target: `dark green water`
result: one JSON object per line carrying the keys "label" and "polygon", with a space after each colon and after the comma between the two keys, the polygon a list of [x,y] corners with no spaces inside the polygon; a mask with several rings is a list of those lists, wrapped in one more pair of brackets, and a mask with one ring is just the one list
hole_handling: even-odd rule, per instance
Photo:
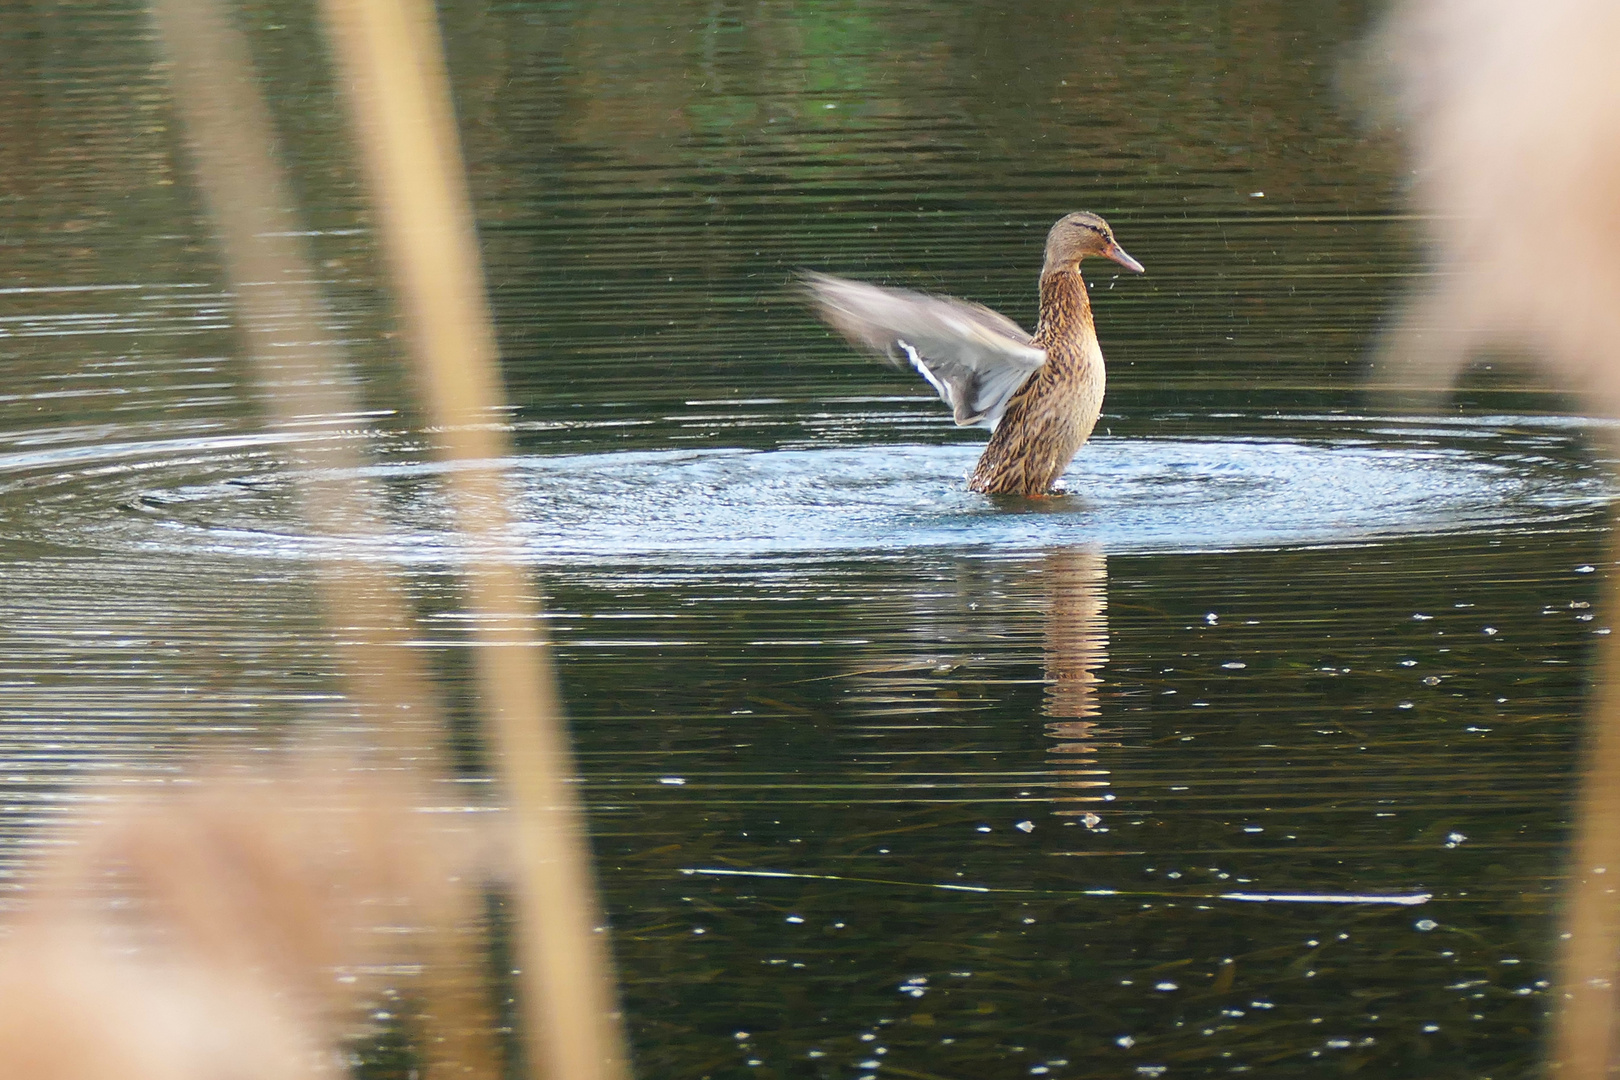
{"label": "dark green water", "polygon": [[[1558,404],[1527,372],[1484,372],[1434,417],[1396,421],[1363,392],[1369,346],[1403,286],[1422,273],[1401,209],[1397,160],[1348,120],[1336,79],[1373,13],[1365,3],[874,3],[442,3],[513,408],[528,550],[547,592],[641,1075],[702,1077],[1364,1075],[1498,1078],[1534,1072],[1548,996],[1557,902],[1604,541],[1601,485],[1585,426],[1548,417]],[[92,1],[15,6],[0,15],[0,861],[14,873],[39,823],[107,773],[168,769],[221,732],[254,741],[346,716],[279,469],[231,330],[230,309],[139,7]],[[1062,211],[1102,212],[1148,275],[1090,274],[1111,389],[1098,439],[1068,474],[1074,497],[1041,507],[991,503],[958,490],[974,451],[918,382],[850,355],[791,299],[791,271],[808,267],[973,297],[1030,324],[1044,230]],[[429,613],[455,599],[408,387],[398,375],[367,221],[311,15],[302,5],[255,3],[245,10],[340,335],[361,366],[401,530],[387,552]],[[465,693],[465,640],[454,618],[428,615],[421,636],[454,693]]]}

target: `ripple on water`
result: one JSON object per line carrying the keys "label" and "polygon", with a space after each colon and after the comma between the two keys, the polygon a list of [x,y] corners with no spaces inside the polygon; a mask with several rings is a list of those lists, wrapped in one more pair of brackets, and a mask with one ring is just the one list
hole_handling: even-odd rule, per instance
{"label": "ripple on water", "polygon": [[1508,458],[1463,447],[1400,446],[1249,439],[1102,439],[1091,442],[1068,475],[1069,495],[1051,499],[988,498],[965,491],[962,480],[980,452],[977,445],[867,447],[805,450],[632,453],[525,459],[528,547],[538,558],[562,560],[670,555],[701,558],[936,547],[995,548],[1090,544],[1115,552],[1169,552],[1356,542],[1382,536],[1448,532],[1543,521],[1586,510],[1606,497],[1601,479],[1584,468],[1551,459]]}
{"label": "ripple on water", "polygon": [[[1260,437],[1098,438],[1085,448],[1068,475],[1070,495],[1048,499],[989,498],[966,491],[962,480],[979,453],[978,444],[614,452],[517,458],[522,548],[533,562],[547,564],[658,560],[693,561],[943,548],[1026,549],[1086,543],[1113,552],[1157,553],[1356,543],[1381,537],[1541,525],[1587,512],[1609,497],[1603,475],[1575,453],[1546,453],[1546,431],[1536,433],[1536,452],[1501,428],[1455,431],[1442,443],[1432,427],[1399,439],[1386,425],[1376,438],[1360,431],[1331,441]],[[95,530],[86,543],[296,559],[309,553],[278,490],[273,458],[221,450],[213,463],[190,442],[183,466],[114,470],[100,481],[117,498],[116,513],[87,515],[81,499],[51,533],[54,544],[71,543],[73,530]],[[401,529],[376,549],[379,557],[408,562],[453,561],[440,504],[433,495],[436,467],[417,463],[380,465],[371,471],[391,490]]]}

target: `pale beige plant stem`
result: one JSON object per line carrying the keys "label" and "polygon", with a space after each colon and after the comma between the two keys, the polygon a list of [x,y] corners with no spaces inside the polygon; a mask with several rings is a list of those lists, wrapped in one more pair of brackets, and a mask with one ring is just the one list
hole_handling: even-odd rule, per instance
{"label": "pale beige plant stem", "polygon": [[513,819],[522,1008],[533,1068],[551,1080],[606,1080],[626,1074],[626,1055],[590,866],[583,814],[571,783],[574,769],[554,684],[537,598],[515,554],[503,467],[511,449],[498,411],[503,404],[493,333],[434,8],[427,0],[323,0],[324,14],[367,163],[381,232],[426,409],[450,468],[444,482],[466,545],[467,606],[480,646],[475,652],[494,761]]}
{"label": "pale beige plant stem", "polygon": [[[410,604],[368,540],[385,531],[380,498],[364,478],[360,415],[363,407],[353,375],[335,345],[280,164],[268,111],[255,85],[255,71],[245,42],[217,0],[153,0],[152,10],[169,63],[173,96],[222,255],[256,381],[274,427],[287,436],[299,509],[320,546],[314,567],[328,623],[334,628],[348,699],[359,709],[380,749],[367,764],[408,773],[417,780],[441,777],[444,728],[438,697],[415,657]],[[495,1075],[486,979],[480,965],[456,959],[461,970],[438,970],[423,988],[430,1027],[428,1056],[435,1069],[487,1077]],[[481,922],[470,888],[456,889],[455,933],[467,935]],[[446,944],[441,960],[480,955],[482,951]]]}
{"label": "pale beige plant stem", "polygon": [[[1608,0],[1405,0],[1395,5],[1369,47],[1365,86],[1390,94],[1379,111],[1399,120],[1408,143],[1416,215],[1437,270],[1409,300],[1405,315],[1385,343],[1383,377],[1432,385],[1454,381],[1486,347],[1534,357],[1596,417],[1620,417],[1620,82],[1620,6]],[[1615,519],[1603,588],[1604,617],[1617,632],[1600,637],[1580,769],[1548,1070],[1563,1080],[1601,1080],[1617,1068],[1616,982],[1620,975],[1620,571]],[[1532,251],[1536,272],[1526,273],[1525,251]]]}
{"label": "pale beige plant stem", "polygon": [[362,476],[361,398],[351,372],[332,341],[327,308],[319,294],[275,148],[276,142],[246,45],[217,0],[154,0],[153,11],[170,63],[170,81],[201,191],[215,230],[257,388],[274,428],[287,436],[300,512],[316,538],[336,538],[338,543],[323,547],[314,565],[330,611],[341,616],[340,646],[346,654],[345,677],[357,681],[353,698],[379,722],[384,738],[412,740],[406,754],[436,763],[442,734],[436,722],[435,695],[402,644],[410,637],[409,607],[392,577],[363,552],[346,553],[344,543],[382,535],[380,501]]}
{"label": "pale beige plant stem", "polygon": [[[1560,955],[1558,989],[1560,997],[1549,1071],[1563,1080],[1599,1080],[1610,1075],[1616,1056],[1615,1035],[1616,985],[1620,978],[1620,631],[1599,638],[1592,705],[1582,760],[1583,774],[1575,812],[1575,827]],[[1620,622],[1620,520],[1612,520],[1601,610],[1611,628]]]}

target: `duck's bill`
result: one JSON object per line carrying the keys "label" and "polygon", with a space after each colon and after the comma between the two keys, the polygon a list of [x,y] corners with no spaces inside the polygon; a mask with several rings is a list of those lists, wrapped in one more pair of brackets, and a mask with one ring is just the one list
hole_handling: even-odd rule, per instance
{"label": "duck's bill", "polygon": [[1110,242],[1109,247],[1102,253],[1104,257],[1109,259],[1134,273],[1145,273],[1145,268],[1121,248],[1117,242]]}

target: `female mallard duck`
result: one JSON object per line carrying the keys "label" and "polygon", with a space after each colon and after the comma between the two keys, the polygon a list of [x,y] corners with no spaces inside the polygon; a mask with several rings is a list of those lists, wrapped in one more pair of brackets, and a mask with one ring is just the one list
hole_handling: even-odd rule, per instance
{"label": "female mallard duck", "polygon": [[952,409],[957,426],[987,426],[993,433],[968,482],[971,490],[988,494],[1047,495],[1094,428],[1104,396],[1105,372],[1080,263],[1085,256],[1102,256],[1138,274],[1145,269],[1118,245],[1107,222],[1095,214],[1080,212],[1063,217],[1049,230],[1040,280],[1040,307],[1036,331],[1032,336],[1007,317],[979,304],[899,289],[883,288],[821,274],[805,274],[805,284],[823,319],[857,347],[882,356],[898,366],[913,365]]}

